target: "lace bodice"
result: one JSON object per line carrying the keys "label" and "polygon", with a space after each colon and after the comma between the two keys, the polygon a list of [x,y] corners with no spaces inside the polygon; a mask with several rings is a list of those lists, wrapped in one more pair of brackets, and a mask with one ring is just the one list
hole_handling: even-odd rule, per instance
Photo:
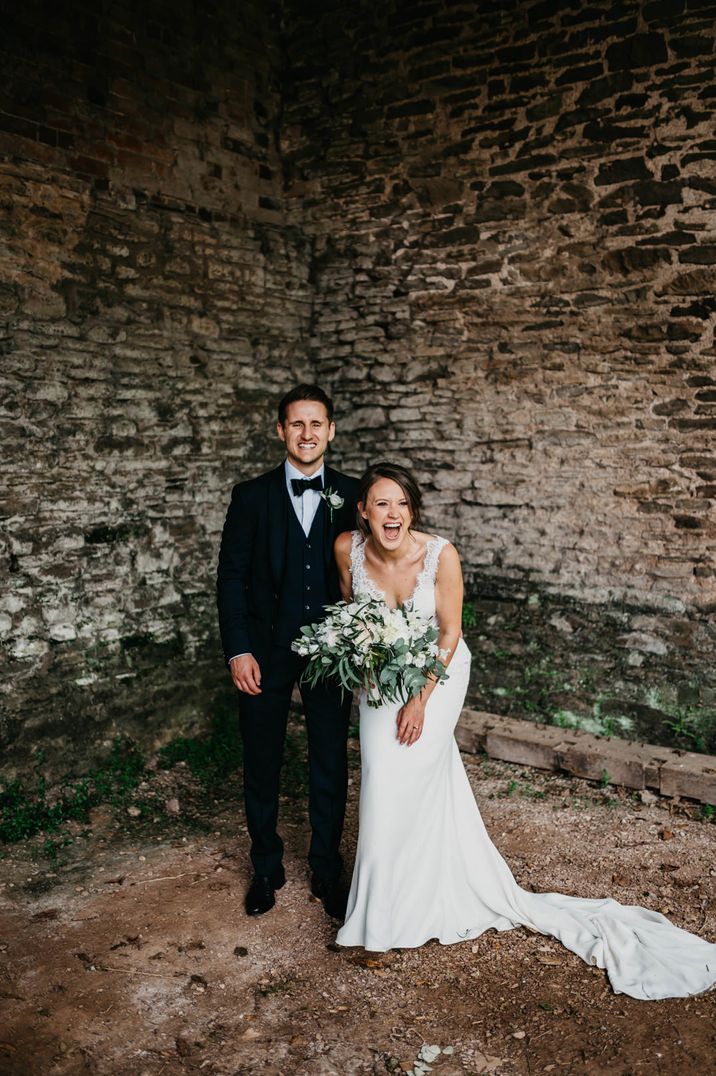
{"label": "lace bodice", "polygon": [[[403,603],[406,609],[413,610],[426,617],[434,617],[436,612],[435,593],[435,582],[440,554],[449,541],[443,537],[433,536],[427,541],[423,566],[418,575],[412,595]],[[387,603],[385,594],[369,576],[365,566],[365,539],[359,530],[352,532],[350,569],[353,583],[353,594],[356,599],[374,599]]]}

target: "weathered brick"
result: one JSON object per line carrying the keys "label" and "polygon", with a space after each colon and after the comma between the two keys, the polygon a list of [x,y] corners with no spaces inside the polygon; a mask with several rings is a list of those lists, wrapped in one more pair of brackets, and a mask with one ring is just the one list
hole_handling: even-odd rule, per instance
{"label": "weathered brick", "polygon": [[477,711],[466,708],[462,712],[455,733],[456,739],[460,749],[469,753],[479,753],[485,750],[488,728],[495,724],[495,715]]}
{"label": "weathered brick", "polygon": [[704,264],[707,265],[716,264],[716,245],[712,244],[702,244],[687,248],[679,251],[679,261],[686,263]]}
{"label": "weathered brick", "polygon": [[558,753],[559,765],[576,776],[595,780],[600,780],[635,789],[644,789],[645,779],[643,760],[634,757],[629,750],[631,745],[614,741],[609,744],[577,744],[561,749]]}
{"label": "weathered brick", "polygon": [[621,72],[590,80],[580,94],[577,100],[578,106],[587,106],[597,104],[606,99],[613,98],[618,94],[628,91],[633,86],[633,76],[628,72]]}
{"label": "weathered brick", "polygon": [[553,770],[558,767],[558,758],[556,747],[564,738],[562,730],[549,730],[550,735],[546,736],[547,730],[522,722],[524,728],[520,729],[495,727],[488,730],[486,736],[486,749],[490,757],[540,768]]}
{"label": "weathered brick", "polygon": [[666,62],[668,55],[665,39],[663,35],[655,32],[635,34],[621,41],[614,43],[607,48],[606,56],[608,65],[611,70],[631,70],[632,68],[649,67]]}
{"label": "weathered brick", "polygon": [[650,172],[643,157],[634,157],[630,158],[623,158],[600,164],[595,181],[595,185],[611,185],[641,179],[650,179]]}
{"label": "weathered brick", "polygon": [[669,761],[660,768],[660,790],[663,795],[688,797],[710,805],[716,805],[716,757],[684,752],[681,758]]}
{"label": "weathered brick", "polygon": [[555,84],[557,87],[587,82],[600,76],[603,74],[603,66],[601,62],[579,65],[563,72],[556,77]]}
{"label": "weathered brick", "polygon": [[637,182],[634,187],[634,193],[638,201],[644,206],[682,203],[682,185],[680,181],[662,182],[651,180]]}

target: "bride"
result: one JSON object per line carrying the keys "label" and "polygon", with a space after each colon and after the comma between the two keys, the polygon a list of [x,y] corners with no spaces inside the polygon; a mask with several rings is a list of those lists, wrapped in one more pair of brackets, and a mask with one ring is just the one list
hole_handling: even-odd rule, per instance
{"label": "bride", "polygon": [[587,962],[606,969],[614,990],[645,1000],[701,993],[716,981],[716,946],[673,925],[660,913],[606,899],[585,899],[553,893],[535,894],[520,888],[485,830],[453,734],[469,683],[470,653],[460,632],[463,589],[459,556],[450,542],[420,529],[421,491],[408,469],[381,462],[369,468],[360,481],[358,531],[341,533],[335,545],[343,598],[377,598],[389,606],[406,605],[437,622],[440,647],[449,651],[447,681],[431,682],[404,706],[392,702],[373,709],[360,697],[360,729],[362,768],[358,845],[345,922],[336,939],[341,946],[360,946],[373,951],[419,946],[434,937],[444,944],[475,938],[488,929],[506,930],[519,925],[554,937]]}

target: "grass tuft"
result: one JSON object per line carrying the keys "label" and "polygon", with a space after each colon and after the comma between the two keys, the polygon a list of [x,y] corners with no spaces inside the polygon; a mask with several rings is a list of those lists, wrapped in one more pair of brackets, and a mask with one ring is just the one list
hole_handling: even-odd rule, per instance
{"label": "grass tuft", "polygon": [[11,843],[34,836],[39,832],[52,833],[69,820],[86,821],[90,808],[106,802],[116,805],[122,803],[138,784],[144,772],[144,759],[131,741],[119,738],[114,741],[107,763],[73,783],[62,784],[55,795],[49,800],[46,779],[39,771],[43,758],[38,758],[35,783],[28,786],[19,780],[13,781],[0,792],[0,842]]}
{"label": "grass tuft", "polygon": [[217,705],[212,716],[210,734],[206,737],[178,737],[158,751],[160,768],[169,769],[179,762],[185,762],[191,773],[209,788],[224,782],[242,763],[243,754],[235,707],[228,704]]}

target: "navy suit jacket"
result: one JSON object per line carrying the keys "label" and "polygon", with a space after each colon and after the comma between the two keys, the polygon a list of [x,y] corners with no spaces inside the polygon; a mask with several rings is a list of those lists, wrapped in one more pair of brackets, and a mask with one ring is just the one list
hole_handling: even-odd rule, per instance
{"label": "navy suit jacket", "polygon": [[[221,638],[226,661],[237,654],[251,652],[260,664],[267,659],[271,647],[274,621],[284,575],[289,512],[293,510],[286,487],[284,462],[276,469],[235,485],[223,530],[217,578],[217,593]],[[340,599],[338,574],[333,553],[334,540],[342,531],[355,529],[358,481],[325,465],[323,486],[337,492],[343,499],[343,505],[331,513],[324,510],[323,545],[330,602]]]}

